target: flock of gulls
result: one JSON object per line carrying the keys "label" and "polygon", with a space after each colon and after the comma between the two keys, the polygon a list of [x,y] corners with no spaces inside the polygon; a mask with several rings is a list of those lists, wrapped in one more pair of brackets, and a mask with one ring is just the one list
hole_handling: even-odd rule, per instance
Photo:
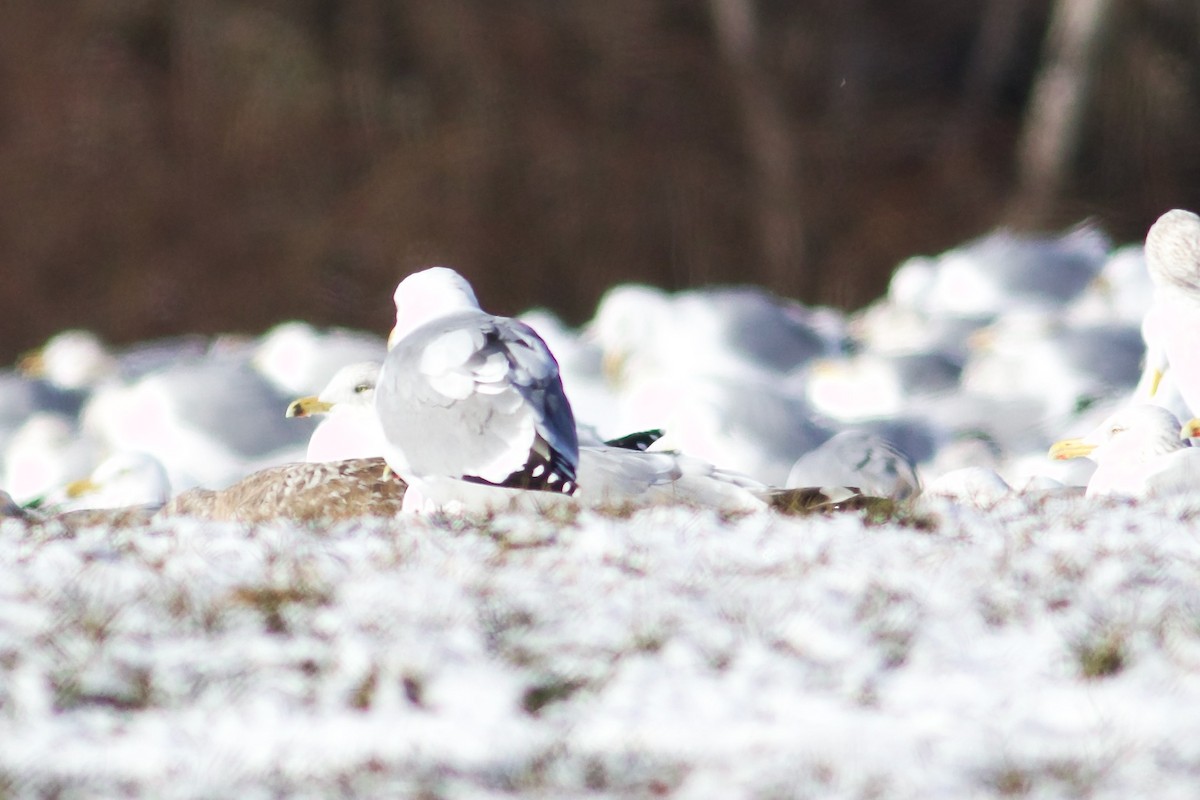
{"label": "flock of gulls", "polygon": [[1200,418],[1200,216],[1174,209],[1154,223],[1144,245],[1115,249],[1101,233],[1086,226],[1056,238],[1024,238],[1002,231],[936,257],[909,259],[895,272],[885,298],[854,314],[804,306],[751,287],[718,287],[671,293],[640,285],[619,285],[604,295],[591,322],[576,332],[542,309],[509,319],[484,312],[466,279],[444,266],[413,273],[395,288],[396,322],[388,337],[286,322],[257,339],[185,337],[114,352],[85,330],[60,333],[0,377],[0,499],[6,517],[118,521],[183,515],[224,521],[333,520],[369,515],[609,508],[681,503],[741,512],[768,508],[798,493],[835,505],[856,495],[904,500],[925,493],[984,505],[1016,492],[1071,492],[1139,498],[1190,489],[1200,484]]}

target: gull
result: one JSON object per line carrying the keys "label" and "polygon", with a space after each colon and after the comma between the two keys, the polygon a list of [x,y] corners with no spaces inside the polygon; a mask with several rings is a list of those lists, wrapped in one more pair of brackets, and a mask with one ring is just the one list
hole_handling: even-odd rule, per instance
{"label": "gull", "polygon": [[710,287],[671,294],[649,286],[628,284],[615,287],[604,293],[584,336],[601,347],[606,375],[616,384],[633,383],[641,377],[674,370],[708,377],[773,379],[802,367],[815,357],[831,355],[840,348],[845,336],[844,321],[832,312],[819,313],[755,287]]}
{"label": "gull", "polygon": [[322,463],[299,462],[273,466],[256,472],[221,490],[195,488],[181,493],[169,501],[158,513],[159,518],[190,517],[223,522],[258,523],[282,519],[308,523],[340,521],[368,516],[392,517],[401,511],[406,490],[404,482],[396,477],[384,478],[385,464],[382,458],[356,458]]}
{"label": "gull", "polygon": [[833,434],[815,420],[813,410],[804,398],[803,377],[812,360],[841,352],[846,340],[845,320],[838,312],[809,308],[751,287],[714,287],[671,294],[648,286],[622,285],[607,291],[582,337],[599,349],[609,402],[601,408],[592,402],[574,406],[579,417],[596,426],[606,437],[623,430],[660,426],[668,433],[657,449],[671,449],[743,472],[765,482],[780,485],[797,458]]}
{"label": "gull", "polygon": [[911,459],[882,437],[865,430],[846,430],[835,435],[819,447],[798,459],[791,469],[786,484],[787,489],[817,486],[839,486],[854,487],[869,496],[904,499],[920,492],[921,484]]}
{"label": "gull", "polygon": [[96,509],[125,509],[138,508],[156,510],[165,504],[170,497],[171,492],[166,470],[158,459],[148,453],[129,451],[114,454],[105,459],[85,478],[73,481],[48,495],[43,505],[57,512]]}
{"label": "gull", "polygon": [[1120,495],[1142,497],[1175,492],[1200,487],[1200,448],[1193,448],[1181,432],[1182,428],[1176,417],[1165,409],[1154,405],[1136,404],[1119,409],[1085,437],[1058,441],[1050,447],[1049,456],[1059,460],[1086,457],[1097,463],[1097,467],[1087,485],[1086,496]]}
{"label": "gull", "polygon": [[254,366],[277,390],[286,395],[295,395],[315,392],[328,383],[339,370],[349,364],[381,359],[386,351],[385,342],[376,335],[340,328],[334,328],[323,331],[305,322],[294,320],[278,324],[261,335],[255,343],[251,360]]}
{"label": "gull", "polygon": [[958,389],[963,366],[955,360],[939,352],[888,353],[868,351],[837,359],[821,359],[811,366],[805,384],[806,397],[815,410],[840,421],[847,421],[896,416],[917,403],[944,397]]}
{"label": "gull", "polygon": [[1111,243],[1098,229],[1084,225],[1056,238],[1027,238],[1003,229],[935,257],[913,257],[899,266],[889,283],[889,301],[934,316],[994,318],[1018,307],[1051,310],[1057,309],[1083,292],[1104,266]]}
{"label": "gull", "polygon": [[173,487],[225,485],[247,474],[257,462],[294,461],[303,451],[300,442],[308,438],[309,427],[284,421],[277,411],[284,396],[251,364],[252,346],[220,340],[208,344],[190,336],[166,340],[114,353],[93,334],[83,331],[68,331],[51,338],[44,347],[22,359],[21,370],[63,390],[83,395],[77,421],[79,436],[95,443],[104,454],[138,450],[155,456],[166,468]]}
{"label": "gull", "polygon": [[0,490],[0,520],[10,519],[27,520],[30,518],[30,514],[16,502],[13,499],[6,491]]}
{"label": "gull", "polygon": [[[511,507],[581,506],[587,508],[630,508],[662,503],[683,503],[732,511],[752,511],[765,508],[768,487],[748,477],[679,453],[645,451],[662,435],[660,431],[644,431],[601,443],[588,433],[589,444],[580,445],[577,472],[580,487],[573,497],[524,492],[458,481],[452,486],[441,486],[440,500],[423,506],[430,511],[450,508],[506,510]],[[310,440],[310,454],[316,449],[313,443],[320,437],[319,451],[325,461],[382,456],[386,445],[378,418],[366,399],[375,393],[379,365],[369,362],[345,368],[317,398],[302,398],[289,405],[289,412],[327,415]]]}
{"label": "gull", "polygon": [[560,379],[557,364],[545,343],[531,327],[514,319],[490,315],[481,310],[471,286],[457,271],[437,266],[405,277],[395,290],[396,320],[375,393],[375,407],[384,435],[383,450],[388,466],[409,484],[404,506],[421,507],[441,492],[454,492],[462,482],[570,495],[575,492],[579,448],[574,418]]}
{"label": "gull", "polygon": [[1144,327],[1153,332],[1161,352],[1152,351],[1151,356],[1158,355],[1160,363],[1153,365],[1160,368],[1163,360],[1173,374],[1176,387],[1192,414],[1200,413],[1200,348],[1196,345],[1200,336],[1200,216],[1186,210],[1176,209],[1165,213],[1152,225],[1146,237],[1145,252],[1147,270],[1154,285],[1154,300]]}
{"label": "gull", "polygon": [[383,432],[374,409],[376,386],[381,363],[376,361],[365,361],[345,366],[336,373],[318,395],[302,397],[292,402],[286,409],[285,416],[291,418],[321,416],[321,420],[309,439],[305,460],[309,462],[320,462],[359,458],[382,457]]}
{"label": "gull", "polygon": [[991,506],[997,503],[1012,491],[1012,487],[992,468],[981,466],[969,466],[948,471],[931,481],[926,488],[924,494],[931,497],[943,497],[958,501],[968,502],[981,507]]}
{"label": "gull", "polygon": [[91,471],[106,452],[97,441],[80,434],[72,418],[56,413],[40,411],[32,414],[10,436],[2,458],[5,488],[18,503],[25,504],[37,501],[64,484]]}

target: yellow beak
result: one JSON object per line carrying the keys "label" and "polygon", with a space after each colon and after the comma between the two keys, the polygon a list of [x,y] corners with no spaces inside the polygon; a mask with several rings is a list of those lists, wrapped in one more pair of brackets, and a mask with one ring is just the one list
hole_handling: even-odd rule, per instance
{"label": "yellow beak", "polygon": [[626,366],[627,358],[625,354],[620,352],[609,352],[602,353],[601,366],[602,373],[608,383],[614,386],[620,386],[623,382]]}
{"label": "yellow beak", "polygon": [[1096,449],[1096,445],[1088,443],[1081,439],[1077,438],[1058,441],[1053,444],[1049,450],[1048,455],[1051,459],[1060,460],[1065,460],[1089,456]]}
{"label": "yellow beak", "polygon": [[71,498],[77,498],[97,492],[101,487],[89,478],[85,478],[67,484],[64,488],[66,495]]}
{"label": "yellow beak", "polygon": [[1183,425],[1181,429],[1181,439],[1200,438],[1200,416],[1190,420]]}
{"label": "yellow beak", "polygon": [[1149,387],[1149,396],[1154,397],[1157,393],[1165,373],[1163,369],[1155,369],[1153,370],[1151,383]]}
{"label": "yellow beak", "polygon": [[289,404],[285,413],[285,417],[306,417],[318,414],[328,413],[332,408],[332,404],[320,400],[315,396],[308,396],[296,400]]}

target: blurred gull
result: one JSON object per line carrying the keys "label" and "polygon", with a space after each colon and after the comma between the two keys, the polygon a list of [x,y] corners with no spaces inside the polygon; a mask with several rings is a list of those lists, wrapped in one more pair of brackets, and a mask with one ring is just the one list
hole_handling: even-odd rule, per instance
{"label": "blurred gull", "polygon": [[23,360],[22,367],[54,385],[80,393],[85,399],[79,414],[77,435],[98,447],[97,456],[127,451],[147,452],[157,458],[167,470],[172,485],[183,488],[201,484],[219,487],[243,476],[263,460],[282,461],[299,459],[311,425],[288,424],[277,412],[286,400],[250,363],[254,348],[239,342],[219,341],[210,346],[195,337],[180,337],[112,353],[96,336],[84,331],[67,331],[52,338],[46,345]]}
{"label": "blurred gull", "polygon": [[23,356],[18,365],[20,370],[27,375],[42,378],[61,389],[72,390],[90,390],[117,373],[119,366],[118,360],[95,334],[87,330],[72,329],[57,334],[49,339],[42,347]]}
{"label": "blurred gull", "polygon": [[1123,397],[1137,384],[1144,348],[1140,331],[1135,326],[1104,324],[1069,325],[1056,314],[1027,310],[1011,312],[977,334],[972,342],[972,353],[964,368],[963,387],[965,391],[994,398],[1040,400],[1044,418],[1062,422],[1079,410],[1099,400]]}
{"label": "blurred gull", "polygon": [[679,451],[748,475],[766,484],[782,486],[795,460],[826,441],[834,432],[814,418],[813,411],[803,399],[790,393],[773,381],[695,376],[673,373],[643,379],[621,393],[619,401],[601,431],[606,437],[627,430],[661,427],[666,433],[651,449]]}
{"label": "blurred gull", "polygon": [[192,335],[180,336],[128,347],[115,353],[92,331],[72,329],[54,335],[43,346],[23,355],[18,364],[18,369],[27,376],[40,379],[62,391],[76,391],[85,394],[114,381],[128,382],[171,366],[182,359],[200,357],[209,349],[204,337]]}
{"label": "blurred gull", "polygon": [[29,518],[29,513],[12,499],[13,498],[6,492],[0,489],[0,520],[7,519],[16,519],[25,520]]}
{"label": "blurred gull", "polygon": [[958,388],[962,367],[957,361],[937,352],[911,353],[885,353],[868,351],[839,359],[825,359],[812,364],[805,383],[807,398],[815,410],[843,422],[899,415],[923,400],[949,395]]}
{"label": "blurred gull", "polygon": [[415,510],[441,507],[443,493],[453,494],[463,482],[571,495],[575,492],[578,445],[574,419],[560,380],[556,362],[537,333],[517,320],[483,313],[468,282],[451,269],[438,267],[411,274],[395,289],[396,323],[375,392],[375,406],[384,434],[384,456],[389,466],[409,484],[404,506]]}
{"label": "blurred gull", "polygon": [[1008,495],[1012,490],[1009,484],[992,468],[981,466],[969,466],[948,471],[929,483],[926,488],[924,494],[936,497],[944,497],[984,507],[993,505]]}
{"label": "blurred gull", "polygon": [[867,495],[903,499],[920,492],[920,482],[911,459],[884,439],[868,431],[849,430],[838,433],[819,447],[803,456],[793,465],[786,482],[786,488],[841,486],[857,488]]}
{"label": "blurred gull", "polygon": [[338,328],[322,331],[303,321],[288,321],[275,326],[262,335],[255,344],[251,359],[254,366],[279,392],[291,396],[315,393],[327,384],[338,370],[347,365],[358,362],[381,360],[386,352],[385,342],[379,336]]}
{"label": "blurred gull", "polygon": [[1098,464],[1085,491],[1088,496],[1121,495],[1140,497],[1195,489],[1200,483],[1200,448],[1193,448],[1183,436],[1186,431],[1169,411],[1154,405],[1131,405],[1119,409],[1085,437],[1058,441],[1050,448],[1049,457],[1056,459],[1088,458]]}
{"label": "blurred gull", "polygon": [[37,412],[30,416],[13,434],[5,450],[3,460],[5,480],[4,487],[18,503],[25,504],[41,499],[49,492],[89,472],[103,455],[104,449],[98,442],[81,435],[72,420],[60,414],[48,412]]}
{"label": "blurred gull", "polygon": [[122,452],[108,457],[97,466],[88,477],[73,481],[48,496],[45,505],[57,512],[90,509],[111,509],[132,508],[157,509],[167,502],[171,493],[166,471],[158,459],[144,452]]}
{"label": "blurred gull", "polygon": [[816,312],[755,287],[714,287],[671,294],[646,285],[622,285],[605,292],[584,335],[601,346],[606,374],[616,385],[635,382],[642,376],[670,372],[683,372],[693,376],[776,378],[800,368],[814,358],[839,353],[845,336],[844,322],[833,311]]}
{"label": "blurred gull", "polygon": [[910,259],[899,267],[890,284],[889,300],[901,306],[916,309],[932,316],[992,318],[1020,307],[1055,310],[1081,293],[1102,268],[1110,247],[1110,241],[1097,229],[1085,225],[1058,238],[1035,238],[1021,236],[1002,230],[932,258],[918,257]]}
{"label": "blurred gull", "polygon": [[1074,324],[1116,323],[1134,326],[1140,325],[1152,303],[1154,287],[1147,271],[1144,249],[1141,245],[1130,245],[1116,249],[1111,253],[1098,274],[1063,311],[1063,317]]}
{"label": "blurred gull", "polygon": [[277,462],[299,460],[313,424],[288,423],[278,411],[288,402],[250,365],[243,352],[209,354],[200,358],[186,359],[127,384],[116,382],[98,388],[82,412],[82,429],[115,452],[130,450],[149,452],[166,466],[172,485],[183,489],[198,485],[221,487],[245,475],[264,459]]}
{"label": "blurred gull", "polygon": [[667,435],[653,447],[657,450],[675,450],[750,475],[762,482],[781,486],[795,460],[827,439],[832,433],[817,421],[803,397],[803,373],[813,359],[840,353],[845,343],[845,324],[839,313],[808,309],[759,289],[728,287],[692,290],[672,295],[647,286],[623,285],[606,292],[583,336],[601,349],[604,372],[615,400],[607,405],[604,418],[586,418],[606,436],[649,427],[662,427]]}

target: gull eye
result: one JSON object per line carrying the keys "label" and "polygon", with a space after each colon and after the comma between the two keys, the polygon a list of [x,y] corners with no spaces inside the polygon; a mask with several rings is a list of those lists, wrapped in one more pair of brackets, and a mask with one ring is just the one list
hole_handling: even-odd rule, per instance
{"label": "gull eye", "polygon": [[1125,429],[1120,426],[1113,426],[1108,433],[1113,436],[1122,433]]}
{"label": "gull eye", "polygon": [[370,384],[366,383],[360,383],[354,387],[354,391],[356,394],[360,394],[370,390],[372,388]]}

